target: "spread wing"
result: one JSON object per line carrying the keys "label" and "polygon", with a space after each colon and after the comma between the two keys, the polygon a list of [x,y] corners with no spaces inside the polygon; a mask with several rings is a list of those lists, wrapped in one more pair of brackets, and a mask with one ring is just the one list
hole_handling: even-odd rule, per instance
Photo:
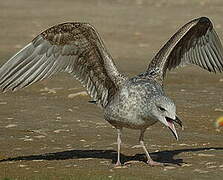
{"label": "spread wing", "polygon": [[78,79],[87,90],[91,97],[104,108],[108,102],[119,88],[119,84],[125,79],[117,70],[112,58],[106,49],[96,30],[89,24],[75,22],[77,23],[65,23],[54,26],[41,33],[30,43],[15,55],[0,68],[0,87],[2,91],[15,90],[25,87],[33,83],[49,77],[59,72],[68,72]]}
{"label": "spread wing", "polygon": [[202,18],[195,19],[191,21],[185,25],[177,32],[173,35],[170,39],[161,49],[152,60],[148,67],[147,72],[140,74],[147,77],[152,76],[156,80],[162,84],[164,78],[166,73],[167,69],[170,70],[178,66],[190,64],[194,64],[199,66],[202,68],[207,70],[211,72],[223,72],[223,49],[220,41],[216,32],[215,31],[211,22],[208,18],[204,17],[200,17]]}

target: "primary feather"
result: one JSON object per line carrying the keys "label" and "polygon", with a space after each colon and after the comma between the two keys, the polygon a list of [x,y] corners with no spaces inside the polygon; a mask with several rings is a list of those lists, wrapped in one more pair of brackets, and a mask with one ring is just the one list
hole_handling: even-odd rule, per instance
{"label": "primary feather", "polygon": [[167,69],[171,70],[176,67],[190,64],[198,65],[202,68],[211,72],[223,72],[223,49],[220,41],[213,27],[213,25],[209,19],[205,17],[200,17],[202,18],[195,19],[186,24],[176,32],[164,46],[160,50],[155,56],[152,60],[148,67],[148,68],[144,74],[144,76],[153,76],[158,82],[162,83],[166,74]]}
{"label": "primary feather", "polygon": [[117,70],[111,56],[107,51],[101,39],[95,29],[90,24],[84,23],[64,23],[52,27],[43,32],[39,35],[30,43],[15,55],[5,64],[0,69],[0,87],[3,91],[19,89],[51,76],[59,72],[67,72],[71,74],[79,80],[87,90],[92,98],[103,107],[105,107],[109,100],[115,93],[124,78]]}

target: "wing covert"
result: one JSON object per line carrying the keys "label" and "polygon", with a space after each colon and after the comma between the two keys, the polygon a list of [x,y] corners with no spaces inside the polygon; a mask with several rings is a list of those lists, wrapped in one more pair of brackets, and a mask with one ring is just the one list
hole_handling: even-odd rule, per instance
{"label": "wing covert", "polygon": [[209,19],[205,17],[200,17],[202,18],[195,19],[191,21],[185,25],[172,36],[167,43],[163,46],[150,63],[146,72],[141,74],[144,76],[151,76],[161,83],[165,77],[167,69],[170,70],[177,67],[186,65],[191,64],[197,65],[206,70],[210,72],[223,72],[223,49],[219,38],[213,27],[213,25]]}
{"label": "wing covert", "polygon": [[59,72],[68,72],[78,79],[87,90],[92,98],[104,107],[116,92],[120,83],[126,78],[118,72],[110,54],[107,51],[100,37],[95,29],[90,24],[77,22],[75,23],[65,23],[54,26],[41,33],[30,43],[15,55],[0,68],[0,87],[3,91],[12,90],[16,90],[25,87],[43,79],[50,77]]}

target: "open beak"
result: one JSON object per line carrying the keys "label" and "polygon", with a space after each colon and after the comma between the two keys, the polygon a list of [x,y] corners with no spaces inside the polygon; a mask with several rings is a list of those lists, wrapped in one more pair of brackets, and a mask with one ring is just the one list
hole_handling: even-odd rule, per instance
{"label": "open beak", "polygon": [[173,121],[179,125],[181,125],[179,126],[183,129],[182,121],[176,116],[176,119],[174,120]]}
{"label": "open beak", "polygon": [[168,124],[168,127],[171,131],[176,139],[177,140],[178,140],[178,136],[174,125],[174,122],[178,124],[183,128],[182,123],[182,122],[177,116],[175,117],[177,118],[173,119],[166,117],[166,120]]}

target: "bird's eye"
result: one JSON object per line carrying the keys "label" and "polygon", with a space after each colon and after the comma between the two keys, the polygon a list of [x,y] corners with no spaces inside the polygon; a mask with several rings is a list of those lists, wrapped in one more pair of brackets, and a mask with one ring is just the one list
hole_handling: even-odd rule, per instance
{"label": "bird's eye", "polygon": [[165,111],[165,109],[161,107],[158,107],[160,111]]}

